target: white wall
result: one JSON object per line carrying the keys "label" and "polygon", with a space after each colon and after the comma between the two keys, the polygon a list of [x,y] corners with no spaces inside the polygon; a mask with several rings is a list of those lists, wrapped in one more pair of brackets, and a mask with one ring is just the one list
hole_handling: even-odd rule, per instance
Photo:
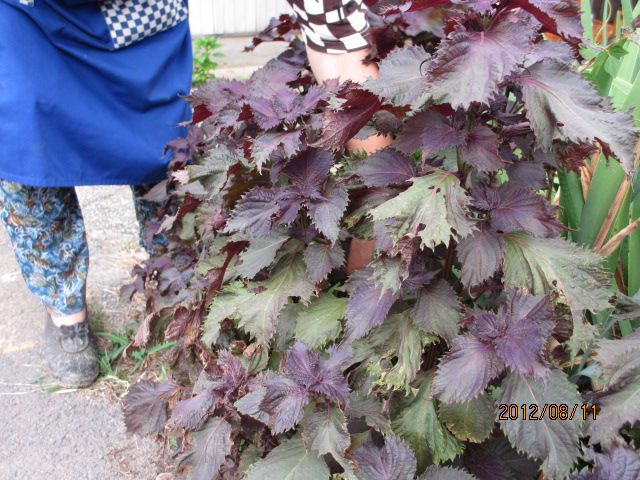
{"label": "white wall", "polygon": [[189,0],[191,33],[195,35],[226,34],[253,34],[258,32],[268,25],[269,19],[289,11],[289,6],[285,0]]}

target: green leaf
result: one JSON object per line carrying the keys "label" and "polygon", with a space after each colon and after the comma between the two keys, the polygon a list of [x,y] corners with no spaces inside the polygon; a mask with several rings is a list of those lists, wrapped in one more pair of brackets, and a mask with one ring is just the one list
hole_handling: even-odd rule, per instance
{"label": "green leaf", "polygon": [[441,420],[459,440],[480,443],[487,439],[493,430],[495,422],[495,406],[493,402],[486,393],[485,393],[468,402],[463,403],[439,404],[438,413]]}
{"label": "green leaf", "polygon": [[416,455],[418,463],[418,472],[423,471],[430,462],[442,463],[453,459],[463,452],[464,446],[446,428],[437,416],[434,400],[431,397],[432,374],[425,374],[417,382],[418,388],[416,394],[400,398],[396,405],[392,419],[392,428],[394,432],[410,445]]}
{"label": "green leaf", "polygon": [[460,304],[456,293],[446,280],[441,280],[434,285],[430,285],[419,292],[418,299],[412,313],[412,317],[416,326],[427,332],[434,333],[440,336],[450,343],[458,333],[461,314]]}
{"label": "green leaf", "polygon": [[209,311],[205,319],[204,328],[202,339],[206,344],[211,345],[217,341],[220,331],[220,323],[227,318],[237,318],[240,306],[254,295],[240,282],[236,282],[225,286],[222,290],[214,299],[209,308]]}
{"label": "green leaf", "polygon": [[600,96],[592,84],[561,62],[544,60],[528,67],[518,80],[522,88],[523,99],[527,110],[526,114],[535,133],[538,146],[545,150],[550,150],[554,140],[568,141],[577,143],[597,140],[615,154],[628,174],[633,170],[637,132],[634,126],[633,117],[628,113],[614,111],[609,99]]}
{"label": "green leaf", "polygon": [[287,480],[307,480],[316,479],[320,480],[328,479],[330,475],[329,469],[323,459],[317,457],[317,453],[305,449],[302,439],[298,437],[286,440],[280,445],[272,450],[265,458],[252,466],[244,478],[244,480],[266,480],[270,479]]}
{"label": "green leaf", "polygon": [[329,293],[323,293],[306,308],[302,309],[298,314],[297,324],[295,330],[295,338],[304,342],[310,347],[314,349],[319,348],[331,341],[337,338],[340,333],[342,326],[340,321],[345,315],[347,304],[347,298],[338,298]]}
{"label": "green leaf", "polygon": [[597,326],[592,324],[580,317],[573,317],[573,329],[572,334],[567,344],[573,359],[577,356],[580,351],[586,351],[591,344],[595,339],[598,333],[598,329]]}
{"label": "green leaf", "polygon": [[305,266],[301,256],[288,255],[280,262],[272,273],[271,278],[260,285],[264,290],[251,296],[243,302],[239,311],[239,326],[254,336],[260,344],[267,345],[275,332],[278,316],[291,297],[300,297],[302,301],[309,301],[314,291],[314,284],[307,280]]}
{"label": "green leaf", "polygon": [[396,219],[396,224],[390,228],[390,234],[396,241],[405,236],[412,238],[420,236],[422,246],[433,248],[441,243],[448,245],[450,237],[463,238],[472,232],[473,224],[467,217],[467,210],[469,199],[465,191],[460,185],[458,178],[451,173],[435,168],[431,173],[423,177],[411,178],[412,186],[393,198],[370,211],[374,220]]}
{"label": "green leaf", "polygon": [[595,359],[600,369],[605,385],[605,390],[599,394],[595,421],[592,411],[588,411],[588,416],[587,432],[590,437],[590,444],[600,443],[607,445],[620,438],[618,432],[623,425],[628,422],[632,425],[640,419],[640,344],[640,330],[625,338],[614,340],[603,339],[598,342]]}
{"label": "green leaf", "polygon": [[288,303],[279,315],[276,329],[275,346],[279,352],[286,352],[291,346],[295,338],[294,332],[298,321],[299,312],[303,310],[305,306],[300,303]]}
{"label": "green leaf", "polygon": [[530,456],[543,460],[542,471],[551,478],[563,478],[568,475],[579,455],[579,439],[582,429],[582,414],[575,413],[573,420],[549,419],[549,406],[554,405],[559,406],[565,404],[571,409],[573,405],[582,405],[582,400],[575,385],[568,380],[566,374],[557,369],[551,371],[546,383],[532,379],[524,378],[517,374],[511,372],[502,384],[503,391],[498,404],[527,406],[527,413],[531,412],[532,404],[537,406],[537,417],[542,417],[543,408],[545,412],[544,418],[538,420],[524,419],[520,416],[515,420],[501,420],[500,426],[511,443],[514,447]]}
{"label": "green leaf", "polygon": [[218,192],[223,186],[226,181],[229,168],[240,161],[241,157],[224,145],[220,145],[208,153],[198,164],[190,165],[187,168],[189,175],[190,181],[201,179],[206,181],[207,192],[211,195]]}
{"label": "green leaf", "polygon": [[410,385],[420,367],[423,348],[422,334],[414,325],[409,315],[406,313],[397,315],[403,319],[395,331],[393,343],[389,345],[389,349],[380,361],[381,364],[388,363],[385,361],[395,357],[396,361],[392,367],[386,370],[381,367],[380,377],[375,383],[397,390],[410,390]]}
{"label": "green leaf", "polygon": [[400,106],[410,105],[415,109],[425,103],[429,96],[427,92],[428,84],[427,80],[422,69],[423,64],[431,57],[420,45],[406,48],[399,48],[393,51],[380,62],[380,76],[376,79],[371,78],[365,82],[364,88],[384,99],[393,105]]}
{"label": "green leaf", "polygon": [[524,234],[517,233],[504,236],[505,245],[504,276],[505,288],[526,288],[536,295],[543,295],[557,288],[561,291],[575,316],[586,308],[596,312],[610,307],[609,300],[611,296],[609,291],[610,277],[602,267],[602,258],[591,251],[559,238],[537,238]]}
{"label": "green leaf", "polygon": [[351,442],[351,438],[347,428],[347,422],[344,414],[339,408],[333,407],[327,407],[317,411],[306,412],[302,422],[303,429],[302,438],[307,449],[315,451],[319,455],[331,454],[335,460],[339,463],[346,469],[351,469],[351,465],[347,460],[344,455]]}
{"label": "green leaf", "polygon": [[289,236],[274,230],[271,235],[265,238],[252,238],[249,247],[239,256],[243,263],[236,268],[240,274],[248,278],[253,278],[259,271],[268,266],[274,261],[278,250],[289,238]]}

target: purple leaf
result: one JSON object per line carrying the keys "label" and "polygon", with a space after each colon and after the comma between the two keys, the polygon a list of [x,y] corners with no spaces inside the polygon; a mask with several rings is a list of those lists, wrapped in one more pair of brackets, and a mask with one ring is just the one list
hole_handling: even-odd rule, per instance
{"label": "purple leaf", "polygon": [[484,228],[475,232],[471,235],[461,240],[458,246],[457,254],[461,264],[461,280],[466,289],[481,284],[492,276],[500,267],[504,258],[504,244],[502,238],[489,228]]}
{"label": "purple leaf", "polygon": [[304,258],[309,276],[314,283],[322,282],[333,269],[341,267],[344,263],[345,259],[344,249],[338,244],[331,245],[322,243],[313,243],[306,248],[304,252]]}
{"label": "purple leaf", "polygon": [[540,162],[534,161],[518,160],[506,167],[506,169],[510,182],[518,183],[526,185],[534,189],[541,189],[546,188],[548,181],[544,167],[544,165]]}
{"label": "purple leaf", "polygon": [[364,184],[370,187],[380,187],[395,184],[400,184],[408,180],[416,175],[416,170],[412,162],[405,156],[393,149],[389,148],[377,152],[370,156],[357,167],[356,174],[362,178]]}
{"label": "purple leaf", "polygon": [[322,184],[326,181],[329,171],[333,164],[333,157],[331,153],[325,150],[315,149],[308,149],[295,159],[284,169],[284,173],[288,176],[297,193],[303,198],[316,199],[321,198],[319,191]]}
{"label": "purple leaf", "polygon": [[160,383],[148,380],[142,380],[132,387],[131,387],[125,398],[124,405],[124,414],[126,427],[129,432],[144,435],[161,432],[164,428],[167,419],[166,404],[167,400],[178,391],[180,387],[172,381],[164,381]]}
{"label": "purple leaf", "polygon": [[228,351],[226,350],[220,352],[217,362],[216,367],[220,373],[218,376],[225,382],[225,391],[232,391],[236,390],[245,384],[248,374],[246,369],[239,358]]}
{"label": "purple leaf", "polygon": [[512,447],[503,436],[491,438],[480,445],[468,445],[463,458],[464,466],[480,480],[536,480],[539,475],[539,467],[535,462],[520,454]]}
{"label": "purple leaf", "polygon": [[266,392],[260,404],[260,409],[269,414],[268,424],[274,435],[287,431],[295,427],[300,421],[303,415],[303,410],[309,401],[308,389],[300,385],[294,380],[290,378],[281,376],[275,376],[265,382]]}
{"label": "purple leaf", "polygon": [[285,158],[291,157],[297,153],[301,146],[300,137],[302,131],[297,130],[289,132],[269,132],[259,135],[253,140],[252,147],[252,155],[256,163],[256,166],[259,172],[265,163],[270,160],[272,154],[281,146],[284,154]]}
{"label": "purple leaf", "polygon": [[349,362],[351,355],[350,348],[330,349],[328,359],[322,359],[314,352],[309,349],[305,343],[297,341],[290,350],[287,357],[286,367],[287,375],[298,383],[311,391],[321,394],[337,404],[344,404],[348,401],[349,387],[342,372]]}
{"label": "purple leaf", "polygon": [[549,32],[578,40],[582,40],[583,30],[580,20],[580,4],[568,0],[514,0],[513,4],[532,14],[545,28]]}
{"label": "purple leaf", "polygon": [[494,172],[505,167],[505,161],[500,157],[499,150],[498,137],[488,126],[480,125],[475,128],[468,136],[465,144],[459,147],[459,151],[463,161],[475,168],[481,172]]}
{"label": "purple leaf", "polygon": [[361,130],[381,107],[381,102],[374,94],[365,90],[357,89],[351,89],[345,94],[346,102],[343,103],[340,110],[327,110],[322,114],[323,130],[321,137],[311,146],[322,148],[336,149],[342,147]]}
{"label": "purple leaf", "polygon": [[251,76],[249,82],[258,93],[267,94],[274,94],[278,89],[287,84],[296,80],[300,73],[300,69],[294,65],[280,59],[276,58],[271,60],[261,68],[255,71]]}
{"label": "purple leaf", "polygon": [[475,477],[464,471],[456,468],[443,466],[431,465],[423,474],[418,480],[476,480]]}
{"label": "purple leaf", "polygon": [[460,146],[464,144],[465,140],[465,136],[463,131],[452,126],[445,116],[431,110],[427,110],[419,113],[409,119],[399,133],[396,141],[392,146],[402,152],[410,155],[420,150],[425,157],[430,157],[447,148]]}
{"label": "purple leaf", "polygon": [[332,181],[328,181],[322,193],[324,199],[311,201],[308,206],[308,213],[313,222],[314,226],[328,239],[334,243],[338,238],[340,221],[347,206],[348,202],[348,194],[346,188],[341,184]]}
{"label": "purple leaf", "polygon": [[588,472],[584,470],[579,474],[571,477],[572,480],[637,480],[640,476],[640,456],[638,452],[625,445],[618,445],[602,453],[590,452],[590,456],[593,460],[595,465],[592,472]]}
{"label": "purple leaf", "polygon": [[494,346],[482,342],[476,337],[470,334],[465,334],[453,340],[450,352],[443,357],[438,367],[433,383],[433,395],[445,403],[463,403],[471,400],[483,392],[491,380],[497,378],[504,370],[504,364],[495,351]]}
{"label": "purple leaf", "polygon": [[538,237],[552,237],[563,231],[564,227],[557,219],[556,210],[547,202],[545,198],[519,183],[507,182],[496,188],[483,188],[474,190],[472,194],[474,198],[474,206],[479,209],[488,212],[491,218],[490,222],[493,229],[497,231],[506,233],[521,232],[526,232]]}
{"label": "purple leaf", "polygon": [[357,287],[350,297],[347,309],[347,317],[346,338],[351,341],[364,337],[370,331],[375,327],[382,324],[392,306],[398,297],[397,293],[388,290],[383,292],[381,288],[371,283],[364,282]]}
{"label": "purple leaf", "polygon": [[413,479],[416,471],[416,460],[414,455],[410,448],[399,438],[395,436],[386,436],[384,447],[379,448],[371,444],[367,444],[359,448],[354,454],[354,458],[360,467],[357,471],[358,477],[364,480],[404,480]]}
{"label": "purple leaf", "polygon": [[579,74],[570,70],[567,65],[547,60],[534,64],[518,77],[517,82],[521,85],[528,118],[535,133],[538,147],[545,150],[551,150],[554,140],[562,140],[577,143],[598,140],[605,148],[605,154],[617,156],[627,173],[633,170],[634,150],[638,135],[632,116],[628,113],[614,111],[609,100],[600,96],[595,88]]}
{"label": "purple leaf", "polygon": [[225,232],[244,231],[252,236],[259,237],[265,237],[270,234],[272,226],[272,219],[280,210],[279,206],[275,203],[276,194],[274,190],[260,187],[256,187],[251,190],[242,197],[238,202],[232,212],[231,218],[227,222]]}
{"label": "purple leaf", "polygon": [[[596,348],[596,356],[595,360],[598,364],[604,381],[607,388],[613,387],[625,384],[633,380],[637,373],[639,365],[635,359],[640,358],[637,353],[640,353],[640,330],[636,330],[635,332],[620,339],[602,339],[598,341]],[[630,313],[635,317],[637,313],[632,310]],[[635,361],[630,361],[631,357]]]}
{"label": "purple leaf", "polygon": [[412,46],[404,48],[399,48],[393,51],[380,62],[380,73],[379,78],[371,78],[365,82],[364,88],[382,98],[385,102],[397,106],[410,105],[414,110],[425,103],[428,98],[427,90],[428,86],[422,65],[431,57],[421,46]]}
{"label": "purple leaf", "polygon": [[426,287],[420,291],[412,316],[415,324],[423,330],[427,332],[432,332],[442,337],[450,344],[459,332],[460,306],[456,293],[450,285],[444,280],[441,280],[434,285]]}
{"label": "purple leaf", "polygon": [[458,26],[439,46],[434,58],[429,67],[428,76],[430,94],[441,102],[450,103],[453,108],[468,108],[472,102],[488,103],[495,95],[500,84],[523,63],[531,47],[535,32],[532,25],[527,24],[514,14],[497,23],[492,29],[481,32],[467,30],[462,26]]}
{"label": "purple leaf", "polygon": [[516,290],[511,290],[507,295],[506,301],[500,308],[497,314],[487,312],[477,315],[472,331],[481,341],[493,344],[495,352],[505,363],[509,367],[524,376],[533,376],[540,379],[545,377],[548,372],[548,367],[543,356],[544,346],[555,325],[551,304],[548,297],[524,296]]}
{"label": "purple leaf", "polygon": [[491,0],[456,0],[451,3],[459,5],[463,5],[477,12],[482,14],[490,10],[492,6],[495,1]]}
{"label": "purple leaf", "polygon": [[179,461],[180,465],[190,465],[192,469],[188,478],[195,480],[209,480],[216,477],[225,460],[226,456],[231,454],[233,443],[231,436],[233,428],[227,421],[221,418],[212,418],[201,431],[195,432],[192,435],[194,445],[193,449],[187,452]]}
{"label": "purple leaf", "polygon": [[218,397],[218,392],[215,388],[211,388],[191,398],[179,401],[174,410],[169,423],[174,428],[183,428],[189,430],[197,430],[203,425],[207,418],[211,408],[215,403]]}
{"label": "purple leaf", "polygon": [[318,380],[310,387],[312,391],[323,395],[334,402],[345,406],[349,397],[349,386],[343,372],[350,364],[352,357],[352,351],[350,347],[346,346],[337,347],[333,346],[328,349],[328,357],[320,359],[318,370]]}

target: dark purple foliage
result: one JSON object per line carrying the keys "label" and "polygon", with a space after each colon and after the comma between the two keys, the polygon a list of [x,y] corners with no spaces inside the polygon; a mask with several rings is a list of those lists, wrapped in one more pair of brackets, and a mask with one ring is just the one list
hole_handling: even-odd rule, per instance
{"label": "dark purple foliage", "polygon": [[[161,432],[167,421],[166,405],[171,404],[170,435],[180,436],[180,452],[173,452],[193,478],[326,478],[335,474],[367,480],[437,480],[567,478],[584,466],[576,478],[633,478],[638,475],[634,444],[638,405],[640,336],[601,340],[584,321],[610,306],[609,279],[598,256],[569,242],[550,200],[559,193],[552,177],[560,169],[578,171],[598,147],[632,173],[637,135],[630,114],[617,111],[573,68],[580,36],[579,4],[568,0],[423,0],[371,2],[371,61],[379,64],[379,76],[358,84],[333,80],[318,86],[308,64],[303,43],[293,39],[297,19],[284,15],[254,41],[289,40],[289,48],[244,81],[214,80],[189,96],[194,112],[188,136],[168,145],[173,154],[168,181],[151,193],[165,216],[146,237],[161,229],[168,241],[168,252],[136,269],[137,280],[127,293],[144,292],[148,312],[133,347],[174,338],[170,365],[182,384],[198,378],[194,387],[144,381],[132,388],[124,406],[128,429],[142,433]],[[599,420],[500,420],[496,429],[495,401],[531,405],[597,402]],[[346,256],[363,245],[354,239],[371,240],[377,251],[354,270]],[[373,135],[390,145],[365,157],[348,148]],[[545,33],[559,35],[556,42],[546,41]],[[618,335],[617,325],[602,335]]]}
{"label": "dark purple foliage", "polygon": [[[443,358],[434,380],[433,393],[446,403],[463,402],[471,400],[484,391],[489,382],[499,376],[506,366],[522,375],[543,378],[548,370],[543,354],[543,348],[555,325],[550,302],[547,297],[526,296],[514,291],[510,291],[497,313],[489,312],[475,313],[470,331],[453,340],[451,352]],[[465,370],[465,376],[460,375],[460,370]]]}
{"label": "dark purple foliage", "polygon": [[409,448],[400,438],[393,436],[388,436],[385,440],[385,445],[381,449],[372,444],[368,444],[361,447],[354,453],[354,458],[358,464],[359,477],[368,480],[404,480],[412,478],[416,470],[416,460],[412,452]]}
{"label": "dark purple foliage", "polygon": [[179,386],[175,383],[171,381],[166,381],[159,383],[148,380],[141,380],[129,390],[124,406],[125,422],[128,431],[142,435],[161,432],[164,428],[167,418],[167,400],[178,392]]}
{"label": "dark purple foliage", "polygon": [[265,382],[266,393],[259,407],[269,414],[269,425],[274,433],[280,433],[291,429],[302,419],[303,409],[311,399],[312,394],[321,395],[331,402],[342,405],[347,404],[349,393],[349,387],[342,373],[350,361],[351,355],[350,348],[331,348],[328,352],[328,358],[320,358],[318,354],[312,351],[302,342],[296,342],[288,353],[284,375],[274,376]]}
{"label": "dark purple foliage", "polygon": [[357,173],[361,178],[364,184],[370,187],[382,187],[393,184],[400,184],[416,175],[416,171],[412,162],[398,151],[391,149],[385,149],[370,156],[358,166]]}

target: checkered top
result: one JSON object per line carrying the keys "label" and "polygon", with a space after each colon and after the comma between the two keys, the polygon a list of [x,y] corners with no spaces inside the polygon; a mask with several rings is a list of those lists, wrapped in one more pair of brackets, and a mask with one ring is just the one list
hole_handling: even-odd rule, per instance
{"label": "checkered top", "polygon": [[113,43],[116,49],[122,48],[169,29],[188,19],[188,10],[185,0],[107,0],[101,3],[101,9],[110,32]]}
{"label": "checkered top", "polygon": [[369,27],[365,12],[366,7],[361,0],[288,0],[299,19],[302,25],[302,31],[308,46],[312,49],[327,53],[337,54],[360,50],[368,47],[367,33]]}

